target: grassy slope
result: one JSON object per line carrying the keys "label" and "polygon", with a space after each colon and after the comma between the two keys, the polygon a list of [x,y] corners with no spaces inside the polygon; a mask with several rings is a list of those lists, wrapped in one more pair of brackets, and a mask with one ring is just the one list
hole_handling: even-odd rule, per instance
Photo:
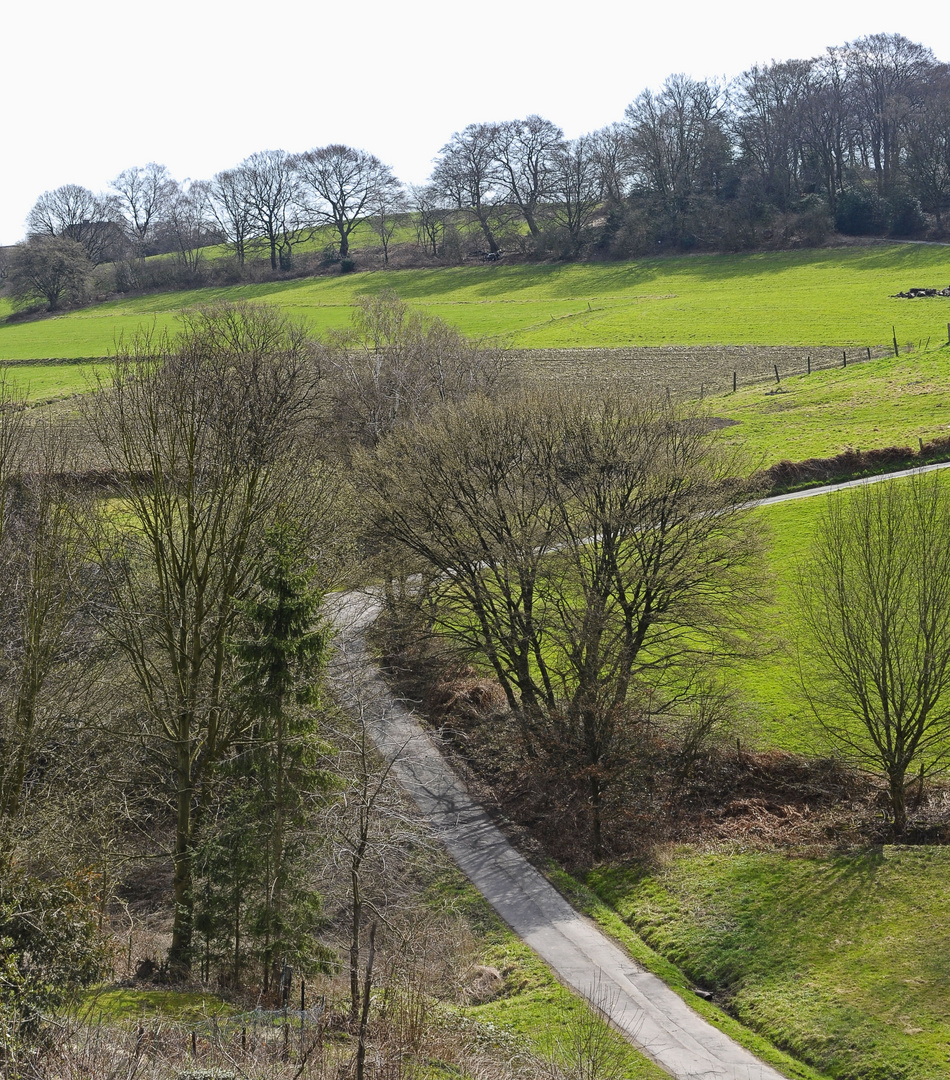
{"label": "grassy slope", "polygon": [[727,1000],[735,1014],[799,1057],[840,1080],[937,1080],[950,1074],[950,921],[944,901],[950,854],[945,848],[886,849],[861,855],[808,859],[765,853],[677,853],[665,867],[648,874],[639,869],[604,868],[589,875],[588,883],[642,936],[699,982]]}
{"label": "grassy slope", "polygon": [[355,296],[389,289],[474,336],[500,337],[524,348],[615,347],[674,344],[878,345],[889,342],[894,324],[900,341],[945,340],[950,301],[897,301],[889,295],[914,284],[943,284],[950,276],[950,249],[935,246],[876,245],[867,247],[801,252],[683,257],[624,263],[458,267],[445,269],[383,272],[173,293],[113,302],[38,322],[0,326],[0,359],[100,356],[108,354],[122,337],[142,328],[170,328],[180,308],[219,299],[272,301],[320,330],[345,325]]}
{"label": "grassy slope", "polygon": [[865,449],[899,446],[917,447],[919,438],[925,441],[946,435],[950,429],[950,348],[932,345],[932,349],[782,380],[780,387],[770,384],[741,388],[737,393],[706,399],[711,413],[738,421],[737,426],[725,430],[721,437],[729,444],[741,446],[765,466],[783,459],[802,460],[815,456],[831,456],[848,448]]}

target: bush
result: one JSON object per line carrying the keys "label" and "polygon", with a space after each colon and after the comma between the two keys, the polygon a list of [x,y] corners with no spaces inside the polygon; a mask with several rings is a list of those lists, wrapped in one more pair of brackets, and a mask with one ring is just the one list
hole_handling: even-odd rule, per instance
{"label": "bush", "polygon": [[899,193],[891,197],[890,204],[890,235],[896,237],[911,237],[920,235],[926,229],[926,220],[918,199],[906,193]]}
{"label": "bush", "polygon": [[37,1034],[43,1014],[64,1005],[76,990],[99,980],[107,956],[98,934],[92,882],[88,876],[49,882],[15,871],[5,870],[0,886],[0,1030],[7,1036],[5,1042],[29,1039]]}
{"label": "bush", "polygon": [[891,208],[886,199],[869,189],[861,187],[847,190],[839,195],[835,218],[835,226],[838,232],[848,235],[882,235],[888,231],[891,219]]}

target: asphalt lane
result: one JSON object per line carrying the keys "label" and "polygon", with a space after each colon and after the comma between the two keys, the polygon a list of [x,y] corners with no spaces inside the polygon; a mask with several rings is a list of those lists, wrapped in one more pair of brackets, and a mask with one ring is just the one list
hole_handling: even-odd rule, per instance
{"label": "asphalt lane", "polygon": [[[336,596],[333,612],[337,633],[333,675],[343,701],[365,717],[372,738],[456,862],[516,935],[534,949],[564,983],[583,996],[649,1057],[679,1080],[781,1080],[783,1076],[705,1021],[657,977],[643,970],[599,929],[573,909],[551,884],[510,845],[482,808],[474,802],[411,711],[391,696],[365,645],[365,632],[379,614],[380,601],[369,592],[352,592]],[[823,496],[841,490],[950,467],[949,462],[766,498],[750,505],[760,506]]]}
{"label": "asphalt lane", "polygon": [[338,630],[332,674],[343,703],[364,717],[373,740],[453,858],[515,934],[535,950],[565,984],[584,997],[650,1058],[679,1080],[782,1080],[782,1076],[693,1012],[680,997],[655,976],[642,969],[594,925],[574,910],[549,882],[516,851],[468,793],[410,710],[392,698],[366,648],[364,634],[380,610],[379,601],[370,594],[353,592],[337,597],[333,617]]}

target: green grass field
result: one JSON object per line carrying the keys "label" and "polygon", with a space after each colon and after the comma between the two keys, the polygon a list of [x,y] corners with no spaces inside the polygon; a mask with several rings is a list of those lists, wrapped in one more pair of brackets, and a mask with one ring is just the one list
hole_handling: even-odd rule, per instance
{"label": "green grass field", "polygon": [[900,342],[946,341],[950,300],[899,301],[889,296],[912,285],[944,285],[950,278],[950,248],[907,244],[882,244],[863,247],[750,255],[683,256],[637,262],[457,267],[433,270],[404,270],[199,290],[115,301],[56,317],[0,326],[0,360],[91,357],[111,354],[123,337],[143,329],[173,328],[176,313],[184,307],[221,300],[258,300],[275,304],[319,331],[347,324],[355,296],[391,289],[414,305],[453,324],[471,336],[505,340],[521,348],[624,347],[671,344],[690,345],[711,344],[876,346],[889,342],[894,325]]}
{"label": "green grass field", "polygon": [[916,449],[921,438],[924,442],[950,434],[950,347],[932,347],[926,350],[781,380],[780,386],[770,383],[741,388],[734,394],[723,394],[706,400],[710,413],[737,421],[737,425],[724,430],[720,436],[726,443],[743,447],[755,461],[767,466],[783,459],[798,461],[813,457],[832,456],[848,448],[865,449],[905,446]]}
{"label": "green grass field", "polygon": [[106,376],[107,364],[62,363],[58,364],[14,364],[1,368],[6,386],[29,401],[52,401],[87,391],[93,386],[97,375]]}
{"label": "green grass field", "polygon": [[662,868],[614,867],[592,871],[587,882],[634,930],[699,985],[713,991],[740,1020],[835,1080],[941,1080],[950,1074],[950,917],[946,904],[946,883],[950,874],[950,849],[933,847],[883,848],[859,855],[792,859],[775,853],[676,851]]}

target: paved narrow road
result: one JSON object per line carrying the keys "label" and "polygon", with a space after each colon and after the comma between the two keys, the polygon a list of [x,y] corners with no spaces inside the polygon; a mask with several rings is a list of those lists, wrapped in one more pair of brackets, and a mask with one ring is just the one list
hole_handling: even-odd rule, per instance
{"label": "paved narrow road", "polygon": [[365,647],[364,632],[379,612],[379,602],[367,594],[349,593],[339,598],[334,616],[338,632],[334,675],[346,705],[362,711],[377,747],[393,763],[395,772],[454,859],[516,935],[533,948],[566,984],[594,1004],[641,1050],[679,1080],[782,1080],[781,1075],[703,1020],[657,977],[643,970],[592,924],[580,916],[539,872],[517,853],[470,796],[410,711],[392,698]]}
{"label": "paved narrow road", "polygon": [[[369,593],[352,592],[337,597],[334,619],[338,629],[335,674],[346,704],[363,712],[373,739],[459,866],[516,934],[532,947],[564,982],[600,1009],[638,1048],[679,1080],[783,1080],[782,1075],[703,1020],[658,978],[646,972],[568,904],[546,879],[515,851],[454,774],[410,710],[392,698],[365,645],[365,632],[379,613],[380,603]],[[764,499],[758,505],[822,496],[832,491],[909,475],[915,469]],[[927,467],[924,471],[948,467],[949,463]]]}

